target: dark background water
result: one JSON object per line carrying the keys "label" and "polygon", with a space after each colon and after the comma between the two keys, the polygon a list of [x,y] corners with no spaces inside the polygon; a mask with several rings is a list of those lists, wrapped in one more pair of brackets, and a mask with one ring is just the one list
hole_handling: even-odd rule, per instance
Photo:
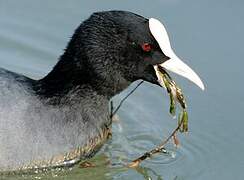
{"label": "dark background water", "polygon": [[[146,179],[150,177],[154,179],[233,179],[240,180],[244,178],[244,159],[243,154],[244,150],[243,115],[244,106],[243,83],[244,52],[243,48],[244,14],[244,2],[240,0],[226,1],[228,0],[216,1],[175,0],[133,1],[126,0],[120,1],[108,0],[100,1],[96,0],[84,1],[73,0],[67,1],[54,0],[50,1],[39,0],[35,1],[28,0],[14,1],[0,0],[0,66],[13,71],[18,72],[37,79],[42,77],[50,71],[65,47],[75,28],[94,11],[109,10],[128,10],[142,15],[146,17],[155,17],[164,22],[169,33],[172,45],[177,55],[190,65],[202,78],[206,86],[206,91],[203,92],[186,80],[177,76],[174,76],[183,89],[188,101],[190,131],[188,135],[180,135],[181,145],[180,149],[175,149],[169,146],[171,155],[158,155],[143,163],[140,170],[125,169],[114,166],[102,165],[93,169],[82,169],[76,168],[60,175],[60,178],[75,179],[89,178],[94,179]],[[108,159],[114,163],[128,159],[133,159],[160,142],[162,138],[167,136],[177,123],[168,114],[169,101],[166,93],[158,87],[145,83],[128,99],[119,112],[120,121],[115,123],[113,127],[113,139],[105,145],[103,149],[94,160],[101,164]],[[127,92],[123,93],[113,99],[118,102]],[[56,174],[51,174],[44,178],[53,178]]]}

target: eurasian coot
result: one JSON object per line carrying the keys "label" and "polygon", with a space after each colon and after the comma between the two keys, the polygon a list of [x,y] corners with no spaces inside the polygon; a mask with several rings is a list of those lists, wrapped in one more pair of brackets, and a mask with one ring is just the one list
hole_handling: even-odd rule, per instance
{"label": "eurasian coot", "polygon": [[0,169],[7,170],[54,166],[60,166],[72,164],[83,158],[92,156],[107,138],[111,127],[111,120],[109,116],[109,102],[110,98],[124,90],[134,81],[141,79],[158,85],[158,79],[153,66],[160,64],[164,68],[184,76],[203,88],[203,84],[196,74],[175,55],[171,48],[167,33],[163,25],[156,19],[148,19],[134,13],[123,11],[108,11],[94,13],[77,28],[60,59],[49,74],[40,80],[33,80],[27,77],[0,68],[0,165]]}

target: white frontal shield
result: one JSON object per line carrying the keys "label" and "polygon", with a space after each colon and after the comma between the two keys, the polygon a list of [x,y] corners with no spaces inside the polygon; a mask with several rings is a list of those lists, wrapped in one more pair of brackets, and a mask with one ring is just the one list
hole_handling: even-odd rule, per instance
{"label": "white frontal shield", "polygon": [[194,83],[198,86],[203,90],[204,90],[204,85],[199,76],[187,65],[181,60],[177,57],[173,50],[172,50],[167,32],[164,26],[159,20],[153,18],[149,18],[149,28],[151,32],[151,33],[159,45],[163,53],[170,58],[170,59],[163,63],[158,65],[165,69],[182,76],[188,79]]}

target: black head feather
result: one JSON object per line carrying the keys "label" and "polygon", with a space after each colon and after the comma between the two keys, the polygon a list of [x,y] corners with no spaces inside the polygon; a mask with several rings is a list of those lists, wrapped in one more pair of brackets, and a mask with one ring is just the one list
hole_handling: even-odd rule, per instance
{"label": "black head feather", "polygon": [[[59,95],[59,96],[67,93],[78,86],[82,86],[86,85],[92,88],[99,94],[109,97],[109,98],[123,90],[132,82],[139,79],[143,79],[157,84],[157,79],[152,65],[167,60],[167,58],[161,51],[157,43],[149,31],[148,19],[130,12],[122,11],[107,11],[103,12],[94,13],[77,28],[60,60],[51,72],[46,77],[39,81],[38,92],[47,96]],[[144,43],[150,43],[153,47],[152,51],[148,52],[144,52],[141,46]]]}

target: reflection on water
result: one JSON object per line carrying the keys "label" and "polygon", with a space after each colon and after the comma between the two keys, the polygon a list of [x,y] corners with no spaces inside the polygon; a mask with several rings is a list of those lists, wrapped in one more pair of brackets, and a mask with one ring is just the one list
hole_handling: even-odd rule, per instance
{"label": "reflection on water", "polygon": [[146,167],[142,167],[140,166],[135,169],[139,174],[143,175],[144,179],[148,180],[155,179],[159,180],[163,180],[162,176],[158,174],[158,173],[151,169]]}
{"label": "reflection on water", "polygon": [[[160,88],[146,82],[127,100],[118,113],[120,120],[113,125],[113,137],[92,160],[99,165],[93,168],[82,169],[77,166],[73,168],[59,171],[55,170],[37,174],[20,174],[8,176],[9,179],[28,179],[37,178],[52,179],[57,176],[66,179],[188,179],[235,179],[239,180],[243,179],[244,160],[242,154],[244,150],[243,120],[242,113],[244,105],[243,86],[243,76],[244,58],[243,44],[244,40],[243,31],[243,20],[244,16],[243,7],[243,2],[237,0],[233,1],[212,1],[208,0],[199,2],[192,0],[187,1],[177,0],[156,0],[152,2],[143,0],[139,3],[135,1],[124,0],[119,2],[110,0],[104,1],[93,0],[86,2],[76,0],[68,1],[39,1],[24,0],[20,1],[0,1],[0,66],[26,75],[37,79],[49,72],[57,60],[77,25],[93,12],[98,10],[119,9],[129,10],[150,17],[156,17],[164,21],[172,40],[172,45],[179,56],[199,73],[206,84],[206,91],[202,92],[182,78],[176,77],[176,81],[180,84],[186,95],[189,113],[189,125],[190,131],[188,135],[180,135],[181,146],[178,150],[169,144],[167,148],[171,154],[160,154],[142,163],[141,167],[134,169],[126,169],[123,165],[161,142],[176,125],[176,121],[172,119],[168,112],[169,104],[168,95]],[[122,94],[114,98],[116,104],[127,92],[123,92]]]}

